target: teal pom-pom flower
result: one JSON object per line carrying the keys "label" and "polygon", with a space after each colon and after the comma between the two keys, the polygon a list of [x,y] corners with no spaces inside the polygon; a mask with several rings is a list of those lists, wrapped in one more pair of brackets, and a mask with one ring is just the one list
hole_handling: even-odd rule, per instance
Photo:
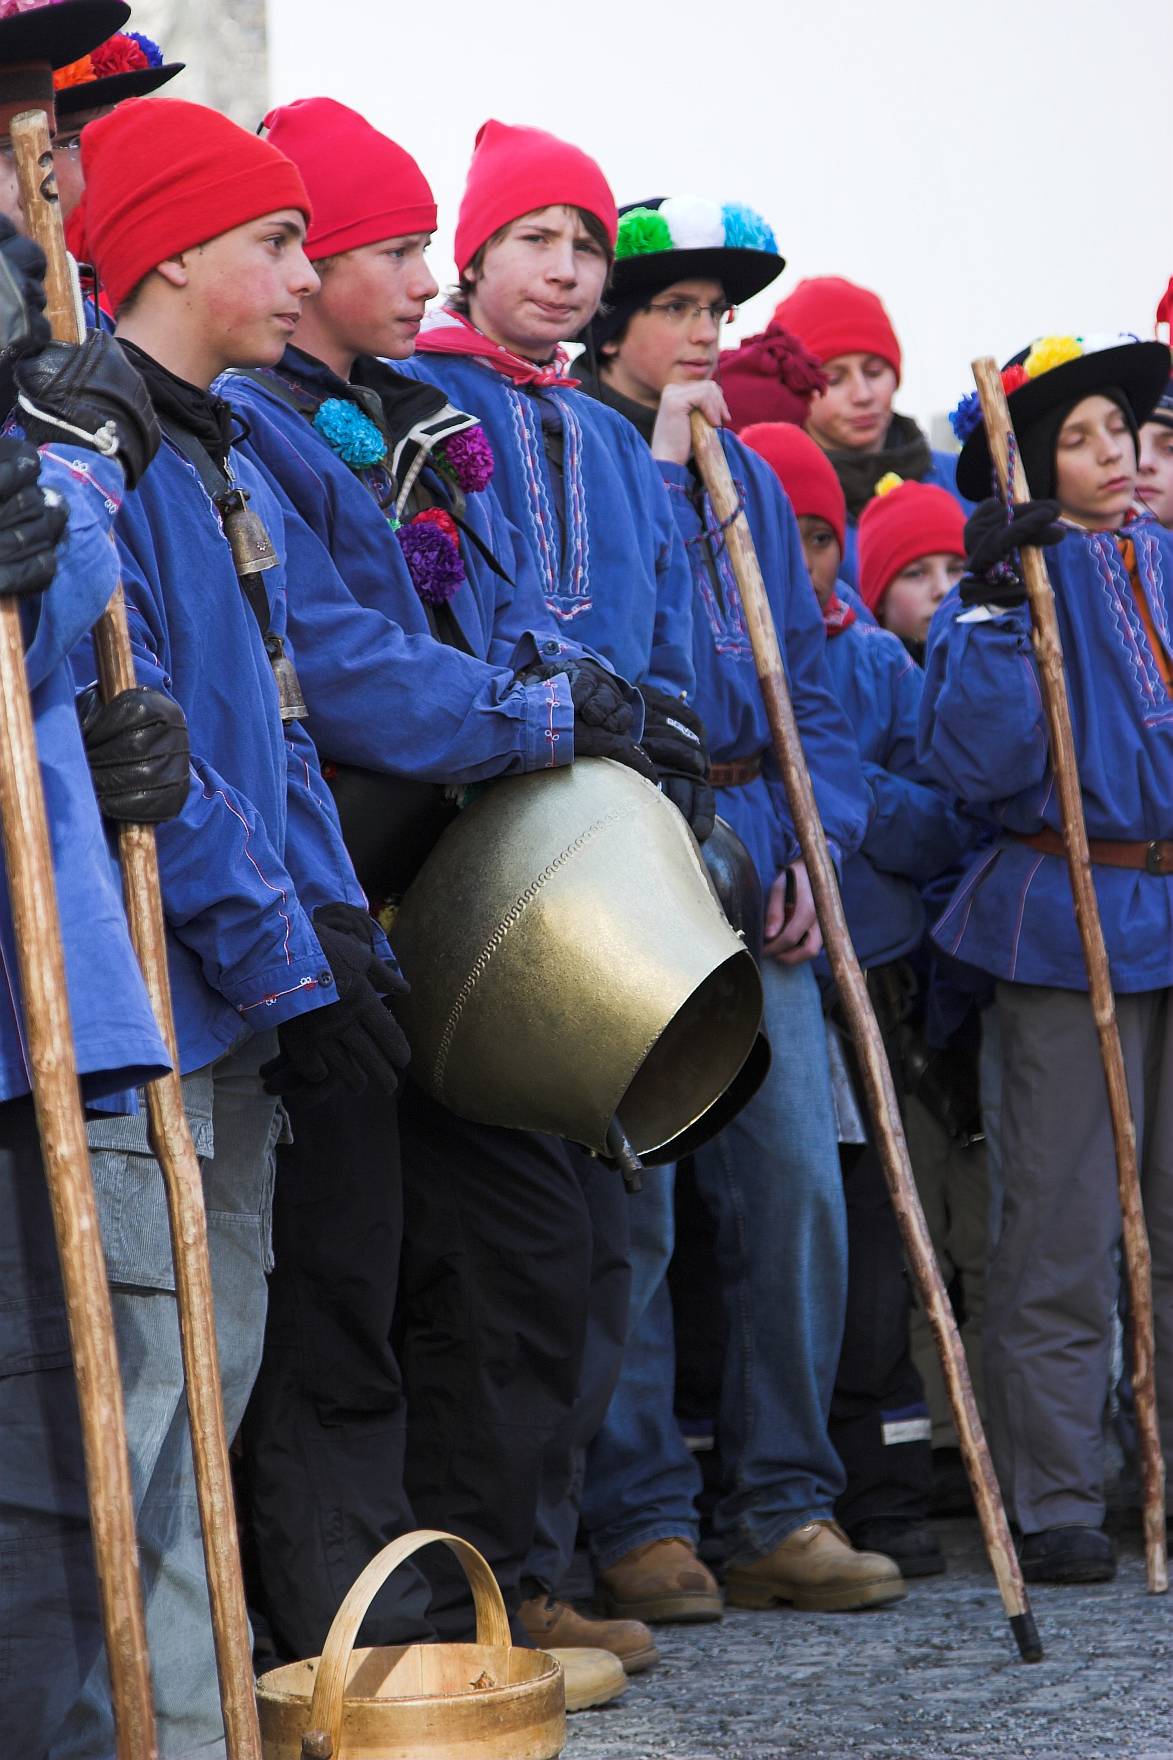
{"label": "teal pom-pom flower", "polygon": [[635,256],[673,249],[673,240],[667,223],[657,210],[637,206],[620,218],[615,250],[616,261]]}
{"label": "teal pom-pom flower", "polygon": [[725,203],[722,207],[726,247],[777,253],[777,242],[772,229],[760,214],[745,204],[737,203]]}
{"label": "teal pom-pom flower", "polygon": [[357,470],[379,464],[386,456],[387,446],[384,437],[374,422],[354,404],[343,398],[329,398],[320,405],[314,417],[313,426],[337,455],[348,465]]}

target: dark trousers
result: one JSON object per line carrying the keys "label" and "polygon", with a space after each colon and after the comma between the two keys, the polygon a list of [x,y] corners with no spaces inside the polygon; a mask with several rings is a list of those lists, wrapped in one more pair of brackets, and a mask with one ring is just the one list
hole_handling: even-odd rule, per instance
{"label": "dark trousers", "polygon": [[[451,1530],[477,1545],[498,1577],[511,1616],[521,1601],[520,1579],[533,1543],[547,1451],[565,1434],[578,1390],[587,1327],[593,1235],[583,1192],[564,1145],[552,1137],[498,1129],[460,1120],[408,1083],[400,1112],[405,1204],[405,1247],[397,1334],[408,1396],[407,1487],[419,1525]],[[463,1577],[438,1548],[421,1560],[433,1587],[432,1619],[440,1636],[459,1640],[471,1634],[471,1605]]]}
{"label": "dark trousers", "polygon": [[[274,1257],[263,1359],[242,1430],[241,1500],[252,1608],[261,1665],[319,1654],[331,1621],[357,1575],[387,1542],[417,1525],[404,1489],[405,1404],[402,1380],[391,1340],[403,1230],[403,1205],[395,1102],[369,1091],[317,1107],[290,1107],[294,1143],[279,1149],[274,1212]],[[394,1574],[363,1623],[362,1644],[397,1644],[430,1637],[427,1585],[410,1564]]]}
{"label": "dark trousers", "polygon": [[556,1591],[572,1562],[578,1529],[587,1448],[601,1427],[621,1371],[627,1331],[631,1282],[630,1237],[630,1205],[640,1203],[640,1194],[627,1194],[621,1175],[575,1145],[565,1145],[578,1180],[592,1231],[592,1249],[588,1323],[579,1386],[565,1431],[547,1451],[540,1490],[534,1542],[524,1572],[522,1587],[526,1597]]}
{"label": "dark trousers", "polygon": [[43,1757],[99,1652],[102,1640],[89,1527],[78,1410],[55,1241],[31,1100],[0,1104],[0,1717],[6,1754]]}
{"label": "dark trousers", "polygon": [[930,1425],[922,1381],[912,1358],[910,1339],[911,1301],[901,1242],[878,1153],[870,1142],[861,1147],[841,1146],[848,1227],[848,1289],[845,1328],[830,1414],[830,1437],[847,1473],[847,1485],[836,1504],[836,1517],[849,1533],[863,1522],[879,1519],[925,1520],[932,1475]]}

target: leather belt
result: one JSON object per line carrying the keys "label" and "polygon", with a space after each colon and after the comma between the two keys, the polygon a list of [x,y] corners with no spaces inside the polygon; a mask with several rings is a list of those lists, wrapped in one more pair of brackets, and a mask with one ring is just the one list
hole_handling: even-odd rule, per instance
{"label": "leather belt", "polygon": [[[1141,842],[1089,839],[1089,853],[1093,864],[1143,871],[1155,876],[1173,877],[1173,840],[1167,839]],[[1049,855],[1066,856],[1066,848],[1062,835],[1049,827],[1033,834],[1014,833],[1016,840]]]}
{"label": "leather belt", "polygon": [[762,772],[763,754],[759,753],[750,758],[731,760],[727,762],[713,762],[710,767],[710,784],[715,788],[742,787],[754,781]]}

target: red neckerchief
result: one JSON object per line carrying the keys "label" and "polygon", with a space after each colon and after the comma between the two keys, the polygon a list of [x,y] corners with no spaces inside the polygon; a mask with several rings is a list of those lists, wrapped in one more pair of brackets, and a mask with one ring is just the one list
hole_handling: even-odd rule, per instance
{"label": "red neckerchief", "polygon": [[833,590],[831,595],[823,607],[822,614],[828,640],[838,637],[857,620],[857,613],[854,608],[841,602]]}
{"label": "red neckerchief", "polygon": [[416,352],[458,355],[478,359],[516,384],[542,388],[556,385],[576,389],[580,382],[568,376],[569,357],[559,345],[549,363],[536,363],[511,351],[484,335],[464,316],[447,308],[443,308],[427,320],[417,339]]}

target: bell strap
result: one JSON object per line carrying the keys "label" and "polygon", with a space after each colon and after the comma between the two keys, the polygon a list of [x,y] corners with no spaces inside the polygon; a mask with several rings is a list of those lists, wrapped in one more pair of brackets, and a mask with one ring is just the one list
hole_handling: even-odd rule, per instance
{"label": "bell strap", "polygon": [[725,762],[713,762],[710,767],[709,781],[714,788],[742,787],[754,781],[762,772],[763,754],[759,753],[749,758],[732,760]]}
{"label": "bell strap", "polygon": [[[1158,877],[1173,877],[1173,840],[1123,841],[1089,839],[1087,843],[1092,864],[1142,871]],[[1066,856],[1066,846],[1062,836],[1051,828],[1046,827],[1033,834],[1011,833],[1017,841],[1048,855]]]}

